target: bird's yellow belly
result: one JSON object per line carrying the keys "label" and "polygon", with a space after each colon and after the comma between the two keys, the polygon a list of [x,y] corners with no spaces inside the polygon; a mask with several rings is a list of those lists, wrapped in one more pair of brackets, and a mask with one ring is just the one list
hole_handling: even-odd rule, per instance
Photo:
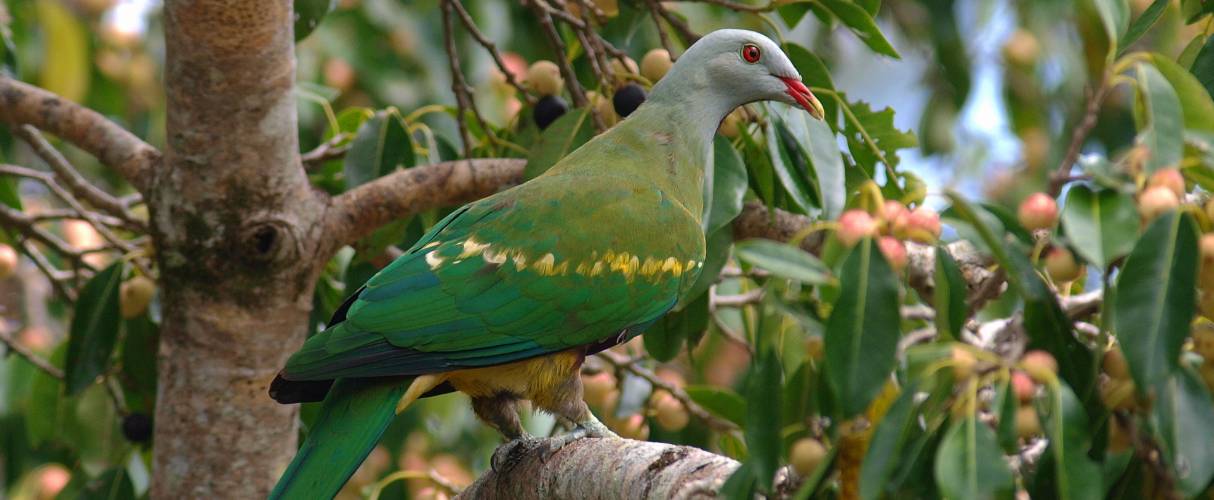
{"label": "bird's yellow belly", "polygon": [[520,398],[532,400],[539,403],[555,392],[572,377],[576,376],[584,356],[579,352],[572,350],[502,365],[454,371],[446,373],[446,379],[456,389],[472,397],[489,397],[504,393],[508,393]]}

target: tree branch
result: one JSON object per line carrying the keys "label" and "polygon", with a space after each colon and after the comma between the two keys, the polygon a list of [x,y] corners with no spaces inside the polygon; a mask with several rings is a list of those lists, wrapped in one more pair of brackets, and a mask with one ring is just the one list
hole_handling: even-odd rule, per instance
{"label": "tree branch", "polygon": [[525,159],[503,159],[459,160],[401,170],[360,186],[333,199],[326,217],[327,239],[333,243],[332,250],[354,242],[386,223],[432,208],[455,205],[484,197],[521,181]]}
{"label": "tree branch", "polygon": [[141,193],[148,189],[154,169],[161,159],[160,152],[120,126],[97,113],[45,90],[26,84],[5,76],[0,76],[0,120],[15,125],[28,124],[49,132],[85,150],[116,171]]}
{"label": "tree branch", "polygon": [[12,337],[11,332],[0,329],[0,344],[5,345],[7,349],[21,357],[46,374],[54,378],[62,380],[65,377],[63,371],[22,344],[16,339]]}
{"label": "tree branch", "polygon": [[456,499],[570,499],[593,498],[677,499],[712,497],[739,466],[734,460],[692,447],[621,439],[586,438],[571,442],[553,453],[550,448],[551,440],[524,441],[505,444],[495,452],[494,463],[498,465],[483,475],[459,495]]}

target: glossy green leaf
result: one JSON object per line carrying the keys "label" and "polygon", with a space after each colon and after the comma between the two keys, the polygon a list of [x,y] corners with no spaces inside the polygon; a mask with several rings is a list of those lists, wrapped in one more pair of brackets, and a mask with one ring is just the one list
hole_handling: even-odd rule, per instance
{"label": "glossy green leaf", "polygon": [[748,460],[742,463],[740,467],[734,471],[724,483],[719,492],[720,497],[728,499],[749,499],[755,496],[756,481],[754,469],[754,463]]}
{"label": "glossy green leaf", "polygon": [[122,280],[124,263],[116,262],[97,274],[86,283],[79,295],[71,323],[65,371],[65,386],[68,394],[76,394],[93,383],[97,377],[108,369],[121,323],[119,307],[119,290]]}
{"label": "glossy green leaf", "polygon": [[1072,247],[1088,262],[1102,269],[1131,250],[1137,237],[1139,216],[1134,199],[1130,195],[1109,189],[1098,189],[1085,185],[1078,185],[1069,190],[1061,216],[1062,227]]}
{"label": "glossy green leaf", "polygon": [[1150,57],[1157,70],[1166,78],[1176,92],[1181,104],[1185,128],[1191,130],[1199,130],[1209,132],[1214,132],[1214,102],[1210,93],[1194,75],[1166,56],[1158,53],[1150,53]]}
{"label": "glossy green leaf", "polygon": [[732,146],[727,138],[717,135],[714,140],[713,150],[711,203],[706,203],[707,213],[705,219],[705,234],[710,234],[726,226],[741,213],[744,197],[748,187],[746,167],[736,149]]}
{"label": "glossy green leaf", "polygon": [[766,135],[768,154],[776,176],[800,212],[806,213],[821,206],[819,191],[814,180],[810,178],[809,165],[784,121],[774,116],[768,123]]}
{"label": "glossy green leaf", "polygon": [[735,244],[735,254],[739,259],[766,270],[778,276],[803,282],[809,284],[823,284],[831,281],[830,273],[824,264],[811,254],[799,248],[769,240],[761,239],[752,239]]}
{"label": "glossy green leaf", "polygon": [[710,412],[734,423],[741,427],[745,427],[747,411],[747,401],[739,394],[729,389],[706,385],[690,385],[683,388],[689,397],[698,404]]}
{"label": "glossy green leaf", "polygon": [[1126,32],[1121,37],[1117,44],[1119,54],[1124,52],[1152,27],[1163,13],[1171,0],[1155,0],[1130,25]]}
{"label": "glossy green leaf", "polygon": [[749,463],[753,464],[760,490],[767,491],[783,456],[780,429],[776,424],[781,417],[781,365],[779,356],[774,349],[767,349],[760,357],[749,373],[745,391],[748,399],[760,404],[747,404],[747,421],[754,423],[768,423],[768,425],[749,425],[744,428],[744,434],[749,452]]}
{"label": "glossy green leaf", "polygon": [[1102,492],[1100,466],[1089,458],[1088,453],[1091,444],[1090,421],[1081,404],[1069,387],[1060,383],[1050,391],[1048,418],[1044,418],[1046,435],[1050,438],[1050,445],[1046,452],[1051,455],[1054,468],[1052,476],[1055,489],[1053,497],[1062,500],[1095,500],[1101,498]]}
{"label": "glossy green leaf", "polygon": [[1191,70],[1198,55],[1205,45],[1209,37],[1199,33],[1189,42],[1177,57],[1176,64],[1187,71]]}
{"label": "glossy green leaf", "polygon": [[1180,100],[1169,82],[1154,66],[1147,64],[1137,64],[1135,73],[1138,84],[1137,88],[1145,114],[1146,124],[1139,132],[1139,141],[1149,149],[1150,156],[1144,166],[1148,174],[1164,168],[1174,168],[1178,166],[1183,154],[1183,126]]}
{"label": "glossy green leaf", "polygon": [[904,447],[908,445],[913,435],[920,432],[916,418],[915,406],[916,390],[912,387],[906,387],[876,426],[864,458],[861,463],[859,487],[861,500],[877,500],[887,493],[885,489],[889,478],[894,472],[903,453]]}
{"label": "glossy green leaf", "polygon": [[153,409],[156,396],[157,378],[157,359],[159,343],[158,327],[145,314],[123,322],[123,335],[120,358],[122,370],[120,379],[126,395],[128,410],[139,411],[150,415]]}
{"label": "glossy green leaf", "polygon": [[789,27],[795,27],[804,17],[810,10],[814,4],[809,2],[793,1],[780,6],[776,11],[781,18]]}
{"label": "glossy green leaf", "polygon": [[[36,446],[56,438],[62,434],[63,424],[71,417],[73,408],[70,401],[62,393],[62,381],[38,370],[32,377],[29,399],[26,410],[27,415],[36,415],[38,418],[25,418],[26,435],[31,443]],[[52,365],[62,369],[65,365],[67,343],[61,343],[53,352],[48,360]]]}
{"label": "glossy green leaf", "polygon": [[1214,403],[1206,386],[1198,376],[1187,369],[1181,369],[1158,388],[1158,401],[1151,409],[1168,456],[1167,460],[1175,472],[1180,488],[1187,497],[1198,497],[1214,476],[1214,433],[1208,432],[1214,419]]}
{"label": "glossy green leaf", "polygon": [[322,19],[337,6],[337,0],[296,0],[293,2],[294,12],[294,34],[296,42],[302,40],[318,27]]}
{"label": "glossy green leaf", "polygon": [[1206,90],[1208,94],[1214,95],[1214,36],[1207,36],[1199,50],[1198,50],[1190,68],[1191,73],[1193,74]]}
{"label": "glossy green leaf", "polygon": [[846,120],[845,133],[851,153],[858,163],[871,168],[878,163],[879,159],[864,139],[865,133],[871,139],[891,167],[896,167],[900,161],[896,153],[901,149],[918,146],[918,142],[913,132],[898,130],[894,124],[894,109],[887,107],[875,112],[865,101],[849,102],[848,107],[858,122],[858,126],[850,120]]}
{"label": "glossy green leaf", "polygon": [[[792,43],[784,43],[782,47],[791,62],[801,75],[804,83],[809,87],[816,88],[834,89],[834,84],[828,68],[822,60],[810,51],[800,45]],[[834,99],[819,96],[824,112],[824,121],[833,128],[837,126],[838,108],[838,102]]]}
{"label": "glossy green leaf", "polygon": [[1018,437],[1016,426],[1016,415],[1019,404],[1018,397],[1015,393],[1009,378],[1001,382],[997,387],[997,395],[994,407],[998,412],[998,421],[996,429],[996,435],[1000,445],[1005,453],[1011,454],[1019,452]]}
{"label": "glossy green leaf", "polygon": [[1130,14],[1127,0],[1091,0],[1099,16],[1110,44],[1110,52],[1109,57],[1113,58],[1113,53],[1117,52],[1117,42],[1128,32]]}
{"label": "glossy green leaf", "polygon": [[968,288],[963,276],[956,262],[944,247],[938,246],[935,251],[935,258],[933,302],[936,311],[935,318],[936,329],[946,338],[955,340],[960,339],[960,334],[965,322],[969,315],[968,306],[966,300]]}
{"label": "glossy green leaf", "polygon": [[879,12],[881,4],[881,0],[856,0],[855,3],[859,5],[871,16],[875,18]]}
{"label": "glossy green leaf", "polygon": [[589,117],[589,108],[577,108],[569,111],[548,126],[540,135],[530,149],[524,173],[524,179],[531,179],[543,173],[560,160],[589,140],[594,134],[593,122]]}
{"label": "glossy green leaf", "polygon": [[1214,4],[1205,0],[1181,0],[1181,13],[1186,22],[1193,23],[1208,14],[1214,12]]}
{"label": "glossy green leaf", "polygon": [[344,176],[347,190],[393,172],[398,165],[413,166],[415,159],[410,138],[399,115],[393,110],[377,112],[374,117],[362,123],[346,155],[344,162]]}
{"label": "glossy green leaf", "polygon": [[876,52],[897,59],[901,57],[896,49],[892,46],[881,32],[871,14],[862,7],[853,3],[842,0],[820,0],[821,4],[833,14],[870,48]]}
{"label": "glossy green leaf", "polygon": [[644,344],[647,352],[656,359],[660,361],[667,361],[674,358],[682,349],[686,341],[691,335],[703,332],[707,328],[708,314],[708,295],[705,294],[695,301],[691,302],[682,310],[668,313],[648,328],[643,336]]}
{"label": "glossy green leaf", "polygon": [[944,497],[955,499],[992,499],[1010,491],[1012,487],[1012,474],[1003,458],[993,430],[989,426],[977,421],[976,415],[969,413],[963,417],[954,420],[945,435],[937,451],[935,465],[935,479]]}
{"label": "glossy green leaf", "polygon": [[834,219],[843,211],[848,191],[845,184],[845,174],[844,165],[835,134],[825,122],[815,119],[804,113],[798,113],[805,127],[807,137],[800,143],[807,151],[811,167],[818,184],[823,212],[822,216],[829,219]]}
{"label": "glossy green leaf", "polygon": [[1114,328],[1138,388],[1143,391],[1162,381],[1177,370],[1182,346],[1189,333],[1196,302],[1197,232],[1195,222],[1188,216],[1173,212],[1161,216],[1151,223],[1127,258],[1117,280],[1117,293],[1113,305],[1115,320]]}
{"label": "glossy green leaf", "polygon": [[872,240],[867,239],[855,247],[843,262],[840,279],[842,284],[839,296],[827,322],[825,334],[826,373],[839,399],[844,418],[849,418],[864,411],[881,390],[894,366],[901,319],[899,313],[898,278]]}

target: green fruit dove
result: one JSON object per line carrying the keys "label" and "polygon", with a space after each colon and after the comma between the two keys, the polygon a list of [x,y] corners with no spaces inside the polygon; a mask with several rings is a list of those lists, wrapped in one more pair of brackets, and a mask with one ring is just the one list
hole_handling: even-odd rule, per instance
{"label": "green fruit dove", "polygon": [[369,453],[393,417],[418,398],[454,391],[469,394],[476,415],[512,440],[528,438],[515,411],[521,398],[575,426],[556,446],[583,437],[615,437],[589,410],[583,401],[579,369],[584,357],[635,337],[674,306],[699,275],[705,254],[705,237],[701,228],[703,174],[717,126],[734,108],[753,101],[772,100],[799,106],[820,119],[823,109],[780,48],[764,35],[744,30],[718,30],[692,45],[628,118],[569,154],[545,173],[518,186],[464,206],[443,219],[403,255],[372,277],[338,309],[326,330],[308,339],[271,384],[270,395],[282,404],[324,400],[320,414],[270,498],[332,498]]}

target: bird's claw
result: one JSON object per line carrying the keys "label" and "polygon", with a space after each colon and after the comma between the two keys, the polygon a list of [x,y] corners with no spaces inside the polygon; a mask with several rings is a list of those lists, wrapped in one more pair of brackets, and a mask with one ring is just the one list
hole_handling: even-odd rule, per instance
{"label": "bird's claw", "polygon": [[526,454],[531,450],[539,445],[542,440],[535,437],[527,433],[523,433],[498,447],[491,458],[491,467],[493,471],[497,472],[508,466],[522,456]]}
{"label": "bird's claw", "polygon": [[565,434],[550,439],[547,443],[547,448],[544,452],[543,458],[546,460],[550,458],[567,445],[580,439],[587,438],[612,438],[617,439],[620,437],[596,419],[592,419],[580,423],[572,430]]}

